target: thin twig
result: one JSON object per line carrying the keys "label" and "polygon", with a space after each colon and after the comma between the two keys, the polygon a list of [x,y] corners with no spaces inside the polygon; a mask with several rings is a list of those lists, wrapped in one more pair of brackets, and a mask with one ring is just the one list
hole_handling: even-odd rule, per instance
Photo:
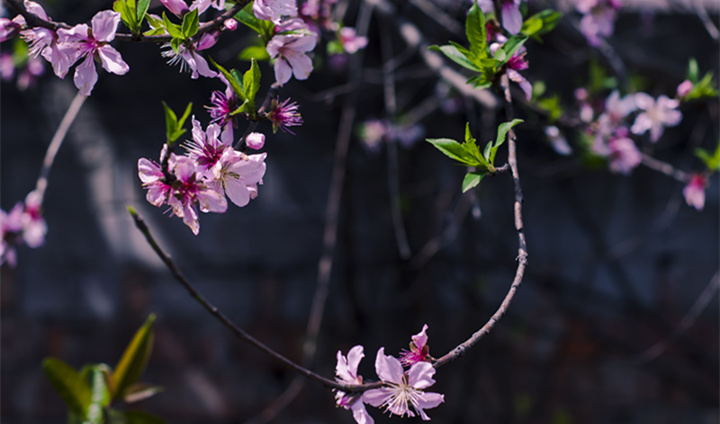
{"label": "thin twig", "polygon": [[659,160],[654,158],[646,153],[642,153],[642,164],[653,170],[660,172],[673,178],[680,182],[685,183],[689,182],[690,176],[685,172],[677,169],[670,164]]}
{"label": "thin twig", "polygon": [[704,6],[701,1],[697,0],[691,0],[693,7],[698,17],[701,21],[705,27],[709,35],[717,42],[720,38],[720,32],[717,27],[713,22]]}
{"label": "thin twig", "polygon": [[[438,368],[464,355],[465,352],[491,331],[499,319],[504,315],[513,299],[517,290],[523,279],[528,257],[522,214],[522,208],[523,198],[517,164],[516,147],[516,136],[512,128],[508,134],[508,164],[512,173],[514,188],[514,219],[516,231],[518,235],[518,252],[516,273],[509,290],[499,308],[485,324],[467,340],[453,349],[448,353],[433,363],[434,367]],[[512,105],[510,95],[508,76],[504,74],[500,81],[505,93],[506,118],[509,122],[513,117]]]}
{"label": "thin twig", "polygon": [[127,208],[133,218],[136,226],[143,234],[148,242],[155,252],[168,268],[177,281],[187,290],[191,297],[203,306],[210,314],[242,340],[296,372],[329,388],[343,391],[348,393],[359,392],[383,386],[384,382],[377,382],[358,385],[342,384],[324,377],[294,362],[262,343],[232,321],[198,291],[182,273],[167,253],[156,242],[143,218],[131,207]]}
{"label": "thin twig", "polygon": [[53,137],[47,149],[43,162],[39,177],[37,181],[35,191],[39,196],[39,202],[42,204],[47,186],[49,174],[57,153],[68,131],[78,114],[86,98],[79,91],[70,104]]}
{"label": "thin twig", "polygon": [[659,341],[640,355],[639,363],[646,363],[655,359],[666,351],[672,343],[676,341],[680,335],[689,329],[708,304],[720,287],[720,279],[717,271],[713,276],[708,284],[696,300],[694,304],[675,329],[666,339]]}
{"label": "thin twig", "polygon": [[[399,171],[398,168],[398,149],[397,142],[386,136],[384,138],[388,141],[387,146],[388,187],[390,199],[391,215],[396,241],[400,257],[404,260],[408,259],[412,253],[409,246],[405,229],[405,225],[400,207]],[[381,49],[383,61],[383,81],[386,117],[389,122],[394,118],[397,112],[397,104],[395,92],[395,79],[391,61],[393,56],[392,45],[392,38],[387,25],[381,25]]]}

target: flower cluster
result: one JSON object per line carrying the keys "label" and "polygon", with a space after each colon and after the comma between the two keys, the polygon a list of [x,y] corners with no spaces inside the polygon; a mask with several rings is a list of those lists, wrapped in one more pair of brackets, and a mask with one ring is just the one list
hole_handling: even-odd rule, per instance
{"label": "flower cluster", "polygon": [[[649,132],[651,142],[656,143],[666,127],[678,125],[682,118],[682,113],[678,109],[679,101],[662,95],[655,99],[649,95],[641,92],[621,97],[619,91],[615,90],[607,97],[600,108],[594,108],[592,100],[585,89],[578,89],[575,94],[580,104],[580,118],[587,124],[586,133],[590,140],[590,150],[597,155],[608,158],[610,170],[614,172],[627,175],[642,162],[642,155],[634,142],[630,137],[630,133],[639,136]],[[630,118],[635,115],[632,125],[630,125]]]}
{"label": "flower cluster", "polygon": [[[367,412],[365,404],[384,409],[391,414],[412,417],[419,415],[424,421],[431,420],[424,410],[436,407],[444,401],[444,394],[424,391],[435,383],[433,377],[435,370],[430,360],[427,343],[427,324],[420,333],[412,337],[411,350],[401,354],[401,359],[385,354],[383,346],[378,350],[375,362],[376,373],[385,386],[369,390],[360,394],[346,393],[342,391],[335,392],[337,405],[351,411],[357,424],[371,424],[375,422]],[[363,380],[357,370],[360,362],[364,355],[362,346],[358,345],[352,348],[346,357],[338,350],[336,370],[337,381],[346,384],[362,384]]]}
{"label": "flower cluster", "polygon": [[[92,18],[91,27],[85,24],[80,24],[68,29],[59,28],[56,32],[46,28],[28,28],[21,14],[11,20],[4,18],[0,19],[0,41],[4,41],[18,33],[28,43],[30,56],[35,57],[41,55],[51,64],[56,75],[61,78],[65,77],[71,67],[80,60],[85,59],[75,68],[74,83],[83,96],[90,96],[98,77],[94,61],[99,61],[105,70],[116,75],[123,75],[129,71],[129,67],[122,58],[119,52],[108,44],[114,39],[120,19],[120,13],[108,10],[99,12]],[[24,5],[28,12],[44,20],[50,20],[43,8],[37,3],[25,0]]]}
{"label": "flower cluster", "polygon": [[23,243],[32,248],[40,247],[44,243],[47,226],[41,214],[41,198],[37,191],[32,191],[26,197],[25,202],[19,202],[7,213],[0,209],[0,265],[7,263],[11,266],[15,266],[17,259],[15,246]]}
{"label": "flower cluster", "polygon": [[[139,159],[138,164],[139,177],[147,191],[146,198],[150,204],[158,207],[166,204],[170,206],[173,214],[183,219],[184,223],[197,235],[199,231],[198,209],[202,212],[224,213],[227,209],[227,198],[239,207],[245,206],[256,197],[266,169],[265,159],[267,153],[247,155],[232,148],[230,139],[222,136],[220,127],[216,124],[210,124],[205,131],[193,116],[192,140],[185,145],[188,155],[178,155],[168,152],[167,144],[163,148],[159,163],[143,158]],[[249,145],[259,148],[264,140],[263,134],[253,133]]]}

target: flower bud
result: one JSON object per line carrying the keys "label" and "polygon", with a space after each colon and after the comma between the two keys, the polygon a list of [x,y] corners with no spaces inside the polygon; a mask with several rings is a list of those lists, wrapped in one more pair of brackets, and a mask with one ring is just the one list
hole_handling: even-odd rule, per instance
{"label": "flower bud", "polygon": [[246,138],[246,143],[248,147],[254,150],[258,150],[262,148],[264,144],[265,138],[264,134],[256,132],[251,132]]}

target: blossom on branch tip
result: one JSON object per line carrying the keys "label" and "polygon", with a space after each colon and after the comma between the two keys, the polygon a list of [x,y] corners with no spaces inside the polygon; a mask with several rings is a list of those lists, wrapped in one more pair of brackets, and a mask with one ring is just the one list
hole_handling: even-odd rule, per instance
{"label": "blossom on branch tip", "polygon": [[36,248],[44,244],[47,227],[46,223],[42,216],[41,209],[41,202],[40,193],[33,191],[26,196],[25,202],[18,202],[8,214],[0,209],[0,265],[6,263],[11,266],[15,266],[17,262],[17,258],[15,246],[21,243],[23,243],[32,248]]}
{"label": "blossom on branch tip", "polygon": [[678,110],[679,102],[677,99],[671,99],[664,95],[659,96],[656,100],[645,93],[636,93],[634,96],[636,106],[643,111],[636,118],[631,128],[631,132],[637,135],[641,135],[649,130],[650,134],[650,141],[655,142],[659,139],[663,132],[665,127],[670,127],[678,125],[682,119],[682,113]]}
{"label": "blossom on branch tip", "polygon": [[114,39],[117,28],[121,18],[118,12],[106,10],[97,13],[92,19],[92,28],[85,24],[77,25],[70,29],[58,29],[58,38],[60,43],[70,43],[66,46],[75,51],[69,62],[74,63],[77,59],[86,58],[83,62],[75,68],[74,83],[83,96],[89,96],[98,79],[95,63],[96,55],[105,70],[116,75],[123,75],[129,71],[129,67],[122,58],[119,52],[108,44]]}
{"label": "blossom on branch tip", "polygon": [[425,421],[430,420],[424,409],[435,408],[444,401],[444,395],[423,390],[431,386],[436,382],[432,378],[436,369],[428,362],[419,362],[412,365],[408,371],[404,372],[401,362],[397,359],[384,353],[384,348],[380,348],[377,353],[375,365],[376,371],[380,379],[390,386],[366,391],[363,395],[364,402],[376,407],[385,407],[388,412],[401,416],[407,415],[411,417],[418,415]]}
{"label": "blossom on branch tip", "polygon": [[688,184],[683,188],[683,195],[688,205],[695,208],[697,210],[701,210],[704,208],[705,198],[705,189],[707,185],[707,177],[701,174],[692,175]]}
{"label": "blossom on branch tip", "polygon": [[682,98],[686,96],[692,91],[693,87],[693,83],[689,80],[685,80],[679,84],[676,90],[677,96],[677,97],[682,99]]}
{"label": "blossom on branch tip", "polygon": [[430,362],[429,348],[427,344],[428,337],[426,333],[428,326],[425,324],[419,333],[411,337],[410,350],[403,350],[400,355],[400,362],[405,366],[411,366],[419,362]]}
{"label": "blossom on branch tip", "polygon": [[313,69],[312,61],[306,53],[313,50],[316,46],[317,38],[315,34],[307,32],[301,33],[294,33],[275,35],[269,42],[267,46],[267,51],[271,58],[275,60],[274,69],[276,81],[282,86],[289,81],[293,74],[297,80],[304,80],[308,78]]}
{"label": "blossom on branch tip", "polygon": [[273,134],[279,129],[285,132],[295,135],[288,127],[295,126],[299,126],[303,124],[302,118],[298,110],[299,105],[295,102],[290,102],[290,99],[288,98],[281,102],[277,98],[272,100],[270,111],[267,114],[267,118],[273,123]]}
{"label": "blossom on branch tip", "polygon": [[231,201],[239,207],[243,207],[247,205],[251,199],[256,199],[258,192],[257,184],[261,184],[266,168],[264,161],[267,155],[266,153],[249,155],[230,149],[226,149],[220,159],[212,169],[212,176],[213,180],[208,182],[209,186],[219,193],[225,193]]}
{"label": "blossom on branch tip", "polygon": [[[362,376],[357,375],[357,369],[360,362],[364,356],[363,350],[363,346],[358,345],[350,349],[347,356],[342,355],[341,351],[337,351],[336,379],[339,383],[352,384],[362,384]],[[362,400],[362,394],[349,394],[342,391],[337,391],[335,395],[337,405],[347,410],[351,410],[355,421],[359,424],[372,424],[375,422],[368,413]]]}

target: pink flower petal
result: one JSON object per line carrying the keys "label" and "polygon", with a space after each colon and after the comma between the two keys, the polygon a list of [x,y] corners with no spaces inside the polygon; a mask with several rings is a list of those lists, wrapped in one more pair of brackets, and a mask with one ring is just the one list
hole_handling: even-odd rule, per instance
{"label": "pink flower petal", "polygon": [[428,362],[417,362],[408,370],[408,384],[413,387],[419,389],[424,389],[433,385],[436,381],[431,377],[434,375],[435,371],[434,367]]}
{"label": "pink flower petal", "polygon": [[400,384],[402,381],[404,374],[403,368],[399,360],[391,356],[384,354],[384,347],[382,347],[377,351],[375,366],[378,377],[384,381]]}
{"label": "pink flower petal", "polygon": [[377,389],[372,389],[364,392],[362,396],[362,401],[371,405],[375,407],[379,407],[383,405],[392,395],[394,393],[392,389],[385,387]]}
{"label": "pink flower petal", "polygon": [[113,40],[119,23],[121,19],[120,13],[108,10],[96,13],[92,19],[93,36],[95,40],[102,42],[109,42]]}
{"label": "pink flower petal", "polygon": [[74,75],[74,83],[82,95],[86,97],[90,95],[98,79],[98,77],[92,55],[88,55],[84,61],[80,65],[76,67]]}
{"label": "pink flower petal", "polygon": [[[274,68],[275,77],[277,83],[281,86],[288,82],[292,75],[292,69],[288,63],[283,58],[279,58],[275,63]],[[271,46],[268,43],[268,52]]]}
{"label": "pink flower petal", "polygon": [[99,47],[97,51],[104,69],[109,72],[118,75],[123,75],[129,71],[129,67],[126,62],[122,59],[121,54],[114,48],[108,45],[103,45],[105,46]]}
{"label": "pink flower petal", "polygon": [[251,199],[250,194],[246,185],[237,179],[230,178],[225,181],[225,193],[231,201],[239,207],[243,207],[247,205]]}

